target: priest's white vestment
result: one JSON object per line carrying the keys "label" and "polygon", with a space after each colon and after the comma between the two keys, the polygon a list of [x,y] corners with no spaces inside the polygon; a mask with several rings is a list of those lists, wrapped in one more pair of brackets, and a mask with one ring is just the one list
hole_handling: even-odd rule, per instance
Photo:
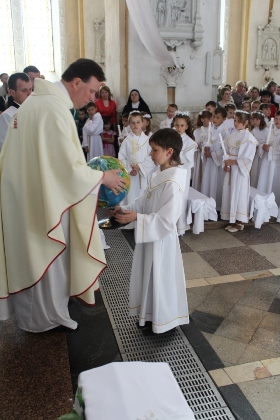
{"label": "priest's white vestment", "polygon": [[152,321],[152,328],[155,333],[162,333],[180,325],[189,323],[189,319],[184,269],[176,227],[181,211],[183,196],[187,175],[185,170],[177,167],[155,172],[152,176],[148,187],[135,202],[122,208],[138,212],[135,230],[135,248],[130,282],[129,301],[129,314],[133,316],[139,314],[139,324],[143,326],[146,321]]}
{"label": "priest's white vestment", "polygon": [[67,91],[61,82],[55,84],[36,78],[34,91],[21,106],[10,124],[0,158],[1,191],[0,225],[0,317],[5,320],[10,314],[7,302],[12,302],[20,328],[34,332],[46,331],[60,325],[75,329],[77,324],[69,318],[68,303],[69,296],[79,297],[89,304],[94,304],[94,292],[98,287],[98,278],[106,263],[96,219],[97,195],[103,176],[102,172],[94,171],[87,166],[77,133],[76,125],[69,109],[73,108],[73,104]]}
{"label": "priest's white vestment", "polygon": [[83,128],[83,140],[82,147],[88,147],[89,151],[87,154],[87,161],[88,161],[95,157],[102,156],[103,154],[103,145],[102,140],[100,135],[103,130],[103,120],[100,113],[97,111],[92,120],[88,118]]}
{"label": "priest's white vestment", "polygon": [[187,223],[187,204],[189,192],[191,175],[191,170],[194,165],[194,154],[197,148],[196,142],[191,139],[188,135],[184,133],[181,137],[183,142],[182,149],[180,153],[180,157],[182,165],[180,167],[186,169],[186,185],[184,191],[181,214],[178,221],[177,225],[178,235],[184,235],[185,231],[190,229]]}
{"label": "priest's white vestment", "polygon": [[237,165],[232,165],[230,172],[225,173],[222,198],[221,215],[221,219],[225,220],[229,220],[230,223],[235,223],[237,220],[244,223],[248,223],[249,219],[249,208],[250,186],[250,172],[256,151],[256,147],[258,143],[254,136],[250,133],[248,129],[243,130],[237,130],[225,139],[225,147],[230,159],[233,160],[237,160]]}
{"label": "priest's white vestment", "polygon": [[[223,158],[223,153],[221,145],[219,139],[219,134],[222,134],[223,138],[227,133],[224,122],[219,127],[212,126],[210,144],[205,143],[202,149],[202,153],[204,168],[203,172],[201,188],[201,192],[208,197],[212,198],[216,201],[216,205],[217,211],[221,209],[222,194],[224,177],[224,172],[222,168]],[[206,158],[204,155],[204,147],[210,147],[210,151],[212,158]]]}
{"label": "priest's white vestment", "polygon": [[260,156],[263,160],[260,171],[258,182],[257,189],[261,191],[270,194],[272,191],[275,195],[275,199],[278,206],[280,205],[280,130],[275,127],[271,133],[270,142],[269,140],[270,145],[269,152],[264,152]]}

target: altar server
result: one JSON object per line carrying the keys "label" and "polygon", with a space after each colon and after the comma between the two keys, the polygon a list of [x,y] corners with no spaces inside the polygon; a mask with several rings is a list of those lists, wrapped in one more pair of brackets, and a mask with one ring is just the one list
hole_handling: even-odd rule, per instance
{"label": "altar server", "polygon": [[259,176],[257,189],[268,194],[272,192],[275,194],[275,198],[278,206],[280,205],[280,143],[280,111],[277,111],[274,118],[274,125],[270,128],[272,128],[270,136],[262,146],[263,153],[260,157],[262,158],[263,162],[261,166],[260,172]]}
{"label": "altar server", "polygon": [[100,113],[97,110],[95,103],[91,101],[86,106],[89,117],[86,122],[83,128],[83,141],[82,146],[87,154],[87,161],[88,161],[95,157],[102,156],[103,154],[103,145],[102,141],[101,134],[103,130],[103,120]]}
{"label": "altar server", "polygon": [[123,213],[116,214],[116,219],[121,223],[136,222],[135,239],[136,245],[134,253],[130,282],[129,301],[129,315],[134,316],[139,314],[139,328],[143,328],[143,332],[163,333],[179,325],[188,324],[189,318],[184,270],[176,227],[181,211],[184,190],[186,183],[186,171],[180,167],[180,151],[182,147],[182,138],[174,129],[166,128],[156,132],[150,139],[151,151],[151,156],[155,165],[159,165],[159,169],[154,173],[146,189],[139,198],[129,205],[121,208]]}
{"label": "altar server", "polygon": [[236,111],[234,119],[235,130],[225,140],[225,148],[228,156],[224,156],[223,169],[225,173],[222,198],[221,215],[221,219],[230,221],[229,225],[225,229],[232,233],[240,231],[244,229],[244,223],[248,223],[249,219],[250,174],[250,172],[258,143],[254,136],[249,132],[248,127],[250,115],[247,111]]}
{"label": "altar server", "polygon": [[263,152],[262,146],[265,142],[268,134],[268,129],[264,118],[264,114],[260,111],[253,111],[251,114],[251,123],[253,127],[252,133],[258,142],[257,148],[252,167],[250,176],[251,180],[251,187],[257,188],[258,181],[261,165],[263,161],[259,156],[264,154],[264,150]]}

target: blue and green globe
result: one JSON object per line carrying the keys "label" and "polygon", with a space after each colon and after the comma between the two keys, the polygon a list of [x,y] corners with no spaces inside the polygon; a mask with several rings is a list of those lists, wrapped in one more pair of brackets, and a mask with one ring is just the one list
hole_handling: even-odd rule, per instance
{"label": "blue and green globe", "polygon": [[111,156],[103,156],[99,157],[95,157],[88,162],[88,166],[95,170],[104,171],[110,170],[117,169],[121,171],[118,175],[119,176],[126,181],[126,186],[124,190],[116,195],[107,187],[105,185],[101,185],[98,203],[98,207],[114,207],[120,203],[124,199],[128,192],[130,187],[130,175],[121,161]]}

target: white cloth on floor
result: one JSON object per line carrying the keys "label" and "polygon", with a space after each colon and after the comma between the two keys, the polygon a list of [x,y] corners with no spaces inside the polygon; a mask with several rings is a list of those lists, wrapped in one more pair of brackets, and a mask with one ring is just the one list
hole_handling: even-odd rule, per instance
{"label": "white cloth on floor", "polygon": [[[121,363],[112,363],[80,373],[78,381],[78,387],[81,391],[81,395],[85,405],[85,409],[84,413],[87,420],[109,420],[113,419],[134,420],[138,418],[147,418],[151,411],[155,413],[155,418],[168,419],[195,420],[194,415],[181,391],[177,382],[172,373],[168,364],[160,362],[155,363],[147,362],[123,362]],[[82,411],[76,396],[75,403],[75,410],[81,415]]]}
{"label": "white cloth on floor", "polygon": [[252,187],[250,187],[250,219],[253,219],[255,228],[261,228],[262,224],[269,221],[271,217],[278,217],[278,209],[277,205],[275,201],[275,197],[274,193],[268,194],[263,193]]}
{"label": "white cloth on floor", "polygon": [[194,219],[192,231],[195,235],[205,231],[204,230],[204,221],[209,219],[217,222],[217,216],[215,199],[207,197],[198,191],[190,187],[189,192],[188,202],[187,221],[188,225],[192,223],[193,213],[194,215]]}

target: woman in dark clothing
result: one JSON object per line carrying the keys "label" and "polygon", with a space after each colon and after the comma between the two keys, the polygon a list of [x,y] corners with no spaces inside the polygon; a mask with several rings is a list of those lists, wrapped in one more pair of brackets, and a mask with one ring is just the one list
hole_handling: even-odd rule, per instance
{"label": "woman in dark clothing", "polygon": [[136,110],[143,111],[151,115],[151,114],[150,110],[148,106],[141,96],[138,90],[134,89],[130,92],[127,103],[124,108],[122,114],[127,113],[129,113]]}

